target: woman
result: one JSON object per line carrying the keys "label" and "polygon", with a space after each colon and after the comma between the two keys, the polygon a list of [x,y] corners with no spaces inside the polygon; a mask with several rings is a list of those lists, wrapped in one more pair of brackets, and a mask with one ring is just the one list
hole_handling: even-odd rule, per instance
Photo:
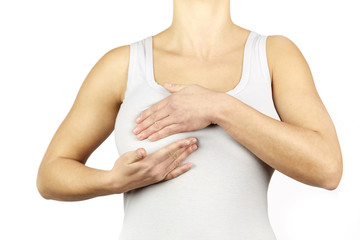
{"label": "woman", "polygon": [[[230,19],[230,0],[174,0],[174,13],[172,25],[161,33],[111,50],[102,57],[87,76],[69,113],[55,134],[46,152],[39,169],[37,185],[43,198],[67,201],[77,201],[105,195],[124,193],[125,215],[120,239],[230,239],[276,239],[267,216],[267,190],[270,179],[275,169],[305,184],[332,190],[338,186],[342,173],[342,156],[334,126],[316,90],[310,70],[303,56],[293,42],[282,36],[265,36],[235,25]],[[114,131],[120,157],[116,160],[112,169],[108,171],[90,168],[84,165],[92,152]]]}

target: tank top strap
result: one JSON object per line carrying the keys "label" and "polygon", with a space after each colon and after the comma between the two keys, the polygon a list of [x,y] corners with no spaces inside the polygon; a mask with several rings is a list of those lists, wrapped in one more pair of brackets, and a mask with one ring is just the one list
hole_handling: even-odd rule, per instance
{"label": "tank top strap", "polygon": [[138,86],[144,86],[142,85],[147,83],[145,82],[146,76],[146,38],[143,39],[139,41],[133,42],[130,45],[129,65],[128,68],[128,77],[127,81],[124,101],[135,91],[139,89]]}
{"label": "tank top strap", "polygon": [[254,75],[255,72],[262,75],[261,81],[262,80],[266,80],[265,81],[266,86],[270,86],[267,84],[271,83],[269,70],[267,58],[266,47],[266,42],[268,37],[267,35],[263,35],[256,33],[256,35],[253,40],[252,49],[252,54],[251,52],[252,57],[251,62],[251,70]]}
{"label": "tank top strap", "polygon": [[256,33],[253,36],[249,51],[250,57],[246,60],[249,60],[248,65],[249,68],[247,78],[247,83],[245,88],[240,92],[235,95],[235,97],[244,102],[250,106],[266,115],[279,120],[280,119],[275,108],[272,95],[272,87],[270,73],[267,58],[266,43],[269,36]]}
{"label": "tank top strap", "polygon": [[268,36],[266,35],[259,35],[258,44],[258,54],[259,58],[260,66],[261,69],[265,79],[270,83],[271,83],[269,68],[267,58],[266,48],[266,44]]}

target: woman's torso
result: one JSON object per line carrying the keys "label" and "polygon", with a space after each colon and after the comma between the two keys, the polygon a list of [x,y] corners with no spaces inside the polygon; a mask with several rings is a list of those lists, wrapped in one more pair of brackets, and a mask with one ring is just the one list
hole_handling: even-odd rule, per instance
{"label": "woman's torso", "polygon": [[[200,130],[175,134],[154,142],[137,140],[132,130],[135,126],[135,117],[142,111],[171,94],[161,86],[164,82],[181,83],[196,83],[216,91],[225,92],[265,114],[279,120],[272,100],[271,81],[266,56],[266,37],[252,31],[240,46],[239,51],[211,61],[212,66],[190,63],[176,64],[176,57],[162,54],[153,60],[153,40],[151,36],[131,44],[128,75],[125,96],[115,122],[115,140],[119,155],[143,146],[149,154],[177,140],[192,136],[197,138],[199,149],[188,157],[183,163],[190,161],[195,165],[191,170],[174,179],[137,189],[124,193],[124,217],[120,240],[155,239],[191,240],[210,239],[253,239],[272,240],[276,239],[267,216],[267,193],[268,185],[274,170],[241,145],[216,124]],[[154,75],[154,66],[155,70],[156,81]]]}

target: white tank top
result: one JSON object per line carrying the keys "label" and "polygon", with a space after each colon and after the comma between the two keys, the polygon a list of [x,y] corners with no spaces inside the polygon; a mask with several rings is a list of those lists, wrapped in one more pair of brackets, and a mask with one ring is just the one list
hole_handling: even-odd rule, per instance
{"label": "white tank top", "polygon": [[[121,240],[276,240],[268,216],[267,195],[268,185],[274,170],[258,158],[234,139],[223,129],[217,125],[212,125],[200,130],[175,134],[151,143],[148,139],[139,141],[131,131],[135,126],[135,119],[139,113],[171,94],[154,80],[153,67],[152,35],[141,40],[130,44],[130,54],[127,86],[124,99],[117,116],[115,126],[115,142],[120,155],[126,152],[135,150],[140,147],[144,147],[149,154],[175,141],[189,137],[197,137],[199,148],[185,159],[181,164],[191,161],[194,165],[189,171],[173,179],[129,191],[124,194],[124,215],[123,224],[120,235]],[[237,86],[227,93],[268,116],[280,120],[273,103],[271,83],[266,55],[266,41],[267,37],[252,31],[248,37],[244,51],[242,76]]]}

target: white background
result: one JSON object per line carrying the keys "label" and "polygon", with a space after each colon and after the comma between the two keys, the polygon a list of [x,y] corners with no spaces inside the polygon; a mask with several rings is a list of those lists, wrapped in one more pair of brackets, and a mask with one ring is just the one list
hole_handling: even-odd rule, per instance
{"label": "white background", "polygon": [[[0,133],[1,149],[0,187],[1,194],[0,203],[0,239],[63,239],[74,240],[117,239],[121,229],[123,213],[122,195],[105,196],[78,202],[61,202],[42,199],[36,188],[36,176],[38,167],[54,133],[70,109],[82,82],[95,63],[109,50],[156,34],[169,26],[172,19],[172,1],[148,1],[144,0],[120,1],[111,0],[95,1],[87,0],[39,1],[13,1],[0,2],[0,93],[1,115]],[[357,1],[307,0],[256,0],[240,1],[232,0],[231,5],[231,15],[234,22],[238,25],[265,35],[284,35],[291,39],[300,49],[310,65],[317,89],[335,124],[342,149],[344,162],[344,174],[340,185],[334,192],[305,185],[276,172],[269,187],[269,213],[272,226],[279,240],[351,240],[360,239],[360,176],[356,176],[360,167],[358,149],[360,131],[359,124],[359,70],[360,42],[359,25],[360,19]],[[87,165],[108,170],[118,157],[112,133],[107,140],[91,155]]]}

